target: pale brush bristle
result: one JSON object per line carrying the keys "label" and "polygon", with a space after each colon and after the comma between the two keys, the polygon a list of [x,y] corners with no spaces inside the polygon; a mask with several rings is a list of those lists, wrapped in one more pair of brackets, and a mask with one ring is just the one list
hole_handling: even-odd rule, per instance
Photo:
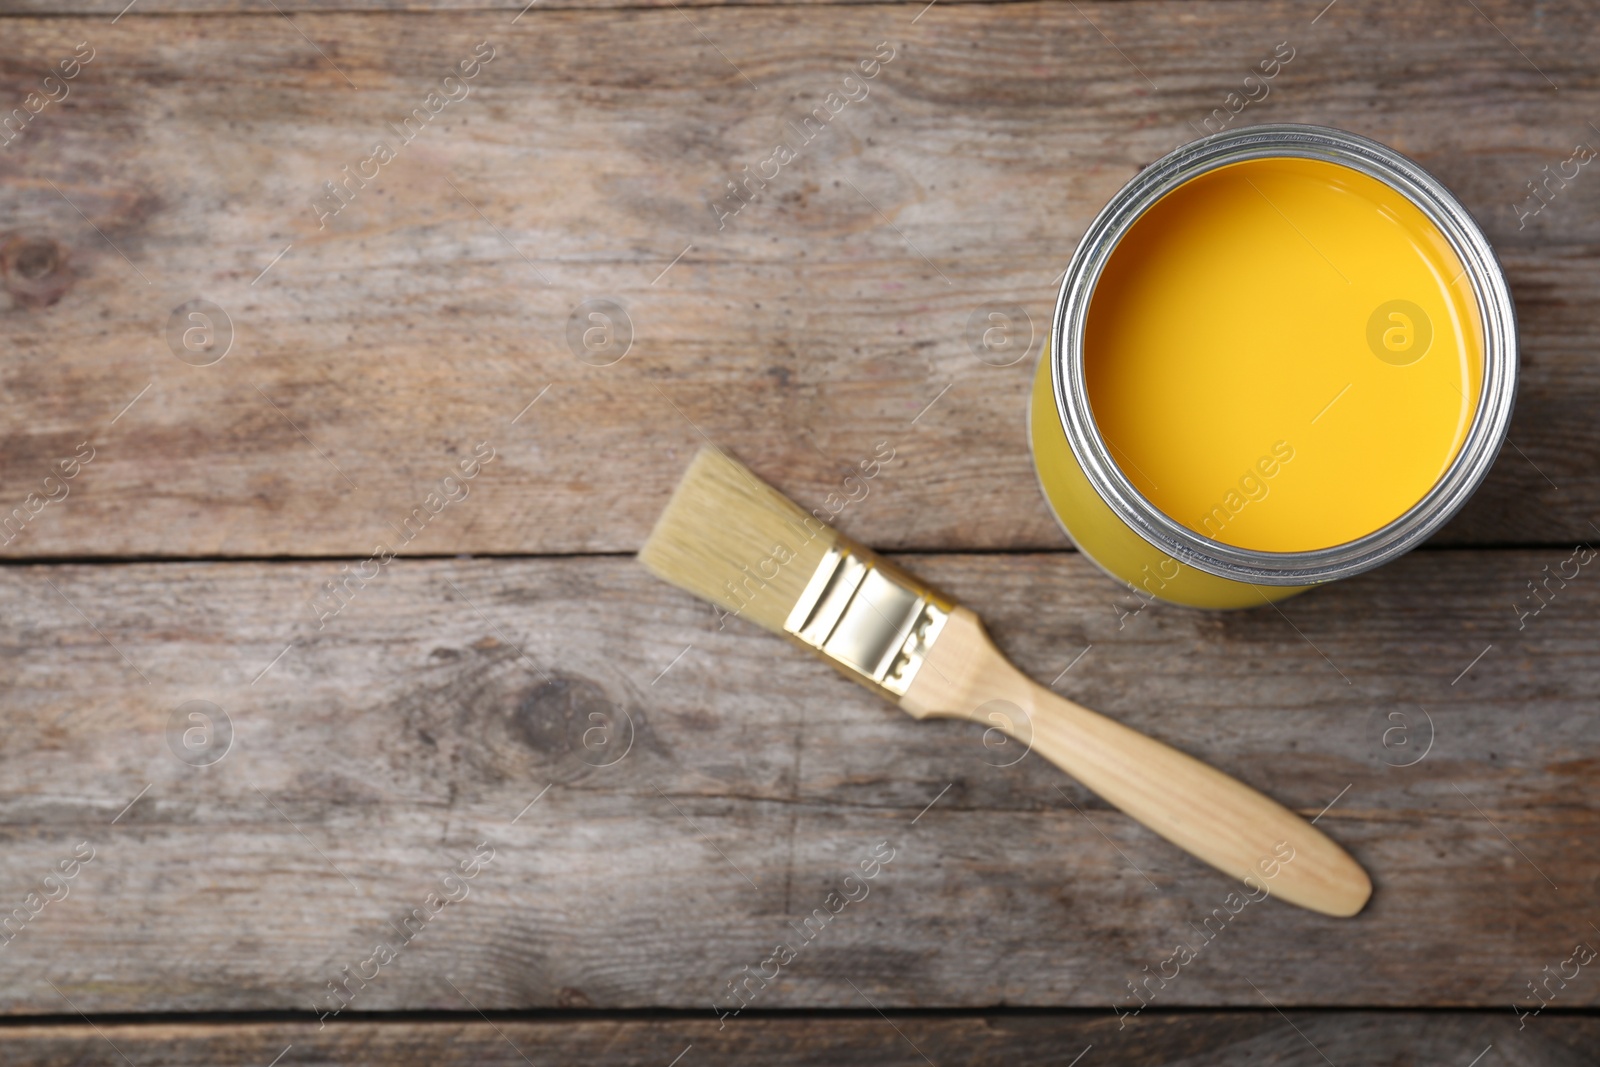
{"label": "pale brush bristle", "polygon": [[784,622],[828,549],[840,539],[838,533],[717,449],[706,445],[696,456],[639,554],[640,561],[658,577],[776,633],[783,633]]}

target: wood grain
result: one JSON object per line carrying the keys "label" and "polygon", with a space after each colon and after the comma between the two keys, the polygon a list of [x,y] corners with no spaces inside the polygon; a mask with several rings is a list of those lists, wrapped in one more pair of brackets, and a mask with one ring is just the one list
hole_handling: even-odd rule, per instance
{"label": "wood grain", "polygon": [[1135,1067],[1222,1067],[1245,1062],[1273,1067],[1325,1067],[1325,1062],[1383,1067],[1410,1067],[1418,1063],[1466,1064],[1492,1044],[1499,1062],[1519,1067],[1576,1067],[1592,1063],[1600,1020],[1559,1015],[1539,1020],[1518,1034],[1507,1014],[1358,1012],[1287,1015],[1266,1011],[1164,1015],[1118,1030],[1115,1019],[1014,1014],[960,1018],[910,1015],[887,1020],[876,1015],[752,1019],[719,1032],[714,1022],[684,1019],[529,1022],[513,1019],[383,1023],[363,1021],[318,1031],[314,1023],[202,1023],[42,1027],[24,1026],[0,1030],[0,1049],[16,1067],[122,1066],[113,1044],[137,1064],[179,1067],[266,1063],[292,1045],[283,1061],[301,1067],[382,1067],[460,1062],[493,1067],[522,1067],[526,1064],[665,1067],[682,1053],[681,1067],[758,1062],[786,1067],[856,1064],[920,1067],[930,1063],[1030,1067],[1066,1064],[1091,1045],[1081,1064],[1114,1063]]}
{"label": "wood grain", "polygon": [[[1140,167],[1187,138],[1275,42],[1291,40],[1297,57],[1239,121],[1313,121],[1349,128],[1395,145],[1437,173],[1482,221],[1507,266],[1523,332],[1523,381],[1509,447],[1485,487],[1441,540],[1452,544],[1557,544],[1591,537],[1600,499],[1595,322],[1600,183],[1581,176],[1520,230],[1515,207],[1530,181],[1593,134],[1597,73],[1574,43],[1594,38],[1594,13],[1580,4],[1336,7],[1314,24],[1304,3],[939,4],[914,23],[912,6],[732,7],[697,11],[537,11],[511,26],[508,12],[296,14],[293,28],[276,15],[6,19],[0,89],[19,101],[76,41],[91,41],[97,57],[0,157],[0,227],[38,242],[31,277],[9,268],[0,387],[0,514],[9,514],[83,440],[98,450],[61,503],[47,505],[3,551],[30,557],[368,555],[479,440],[501,456],[406,553],[579,553],[635,550],[693,450],[706,436],[734,450],[785,491],[815,506],[882,440],[897,457],[839,524],[867,543],[890,549],[1040,549],[1064,544],[1035,488],[1022,423],[1031,360],[990,367],[967,346],[965,325],[980,306],[1016,303],[1042,332],[1056,279],[1090,216]],[[753,204],[719,228],[710,205],[740,168],[757,162],[883,40],[897,56]],[[321,230],[309,203],[486,39],[497,58]],[[225,307],[236,331],[232,351],[209,368],[178,362],[164,337],[173,309],[199,296]],[[620,363],[590,367],[568,350],[568,320],[582,302],[602,297],[626,305],[636,340]]]}
{"label": "wood grain", "polygon": [[[459,12],[463,13],[504,12],[503,22],[514,18],[533,27],[541,11],[600,8],[671,8],[670,0],[537,0],[536,4],[506,0],[286,0],[275,2],[276,12],[245,0],[136,0],[125,19],[185,14],[228,14],[266,16],[277,19],[305,14],[350,12],[371,13]],[[57,5],[45,0],[0,0],[0,16],[54,16],[73,15],[112,18],[130,6],[127,0],[73,0]],[[885,0],[685,0],[679,8],[758,5],[783,6],[858,4],[865,6],[893,6]],[[927,4],[905,1],[909,18],[916,15]],[[959,0],[963,3],[992,2],[996,0]]]}
{"label": "wood grain", "polygon": [[[734,620],[720,632],[710,611],[623,559],[393,561],[319,632],[307,603],[338,562],[41,565],[0,568],[0,676],[8,727],[0,758],[0,913],[18,906],[78,841],[97,850],[64,899],[48,904],[4,947],[0,1012],[64,1014],[63,995],[84,1012],[311,1010],[345,965],[354,969],[485,840],[495,857],[351,1002],[364,1011],[562,1008],[732,1008],[727,983],[757,969],[882,841],[895,851],[863,898],[840,909],[751,1002],[753,1009],[901,1007],[1137,1006],[1125,983],[1151,975],[1223,905],[1232,883],[1108,809],[1046,764],[966,722],[914,722],[778,640]],[[1518,632],[1510,600],[1559,553],[1427,549],[1375,574],[1264,610],[1229,615],[1118,604],[1115,587],[1074,554],[909,557],[900,561],[978,611],[1017,665],[1059,692],[1205,759],[1318,822],[1374,875],[1375,898],[1356,920],[1328,920],[1268,899],[1234,915],[1152,1003],[1156,1008],[1276,1006],[1492,1007],[1514,1029],[1510,1006],[1579,942],[1600,944],[1592,906],[1600,879],[1595,791],[1600,586],[1585,571]],[[232,722],[232,749],[209,767],[180,762],[183,704],[214,701]],[[1587,969],[1555,994],[1554,1009],[1600,1004],[1600,985]]]}

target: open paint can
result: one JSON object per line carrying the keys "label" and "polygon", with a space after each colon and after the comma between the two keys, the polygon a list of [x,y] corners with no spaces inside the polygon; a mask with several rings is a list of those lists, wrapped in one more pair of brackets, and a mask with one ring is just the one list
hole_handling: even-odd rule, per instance
{"label": "open paint can", "polygon": [[1283,123],[1229,131],[1182,146],[1144,169],[1113,197],[1088,228],[1066,272],[1030,403],[1029,434],[1041,487],[1058,521],[1083,554],[1143,597],[1206,608],[1248,608],[1377,567],[1424,541],[1457,511],[1485,477],[1505,437],[1514,401],[1517,365],[1515,312],[1504,277],[1487,239],[1462,205],[1417,163],[1370,139],[1334,129]]}

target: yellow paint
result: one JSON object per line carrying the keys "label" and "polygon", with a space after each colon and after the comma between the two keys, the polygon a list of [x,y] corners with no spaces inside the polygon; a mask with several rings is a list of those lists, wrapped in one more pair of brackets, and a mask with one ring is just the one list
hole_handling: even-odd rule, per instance
{"label": "yellow paint", "polygon": [[1273,552],[1305,551],[1342,544],[1382,528],[1415,505],[1447,470],[1468,434],[1482,382],[1482,332],[1471,282],[1443,234],[1405,196],[1352,169],[1320,161],[1279,158],[1236,163],[1193,179],[1158,201],[1124,235],[1096,285],[1085,327],[1085,375],[1094,418],[1125,475],[1154,506],[1199,534],[1236,547]]}
{"label": "yellow paint", "polygon": [[1035,375],[1029,409],[1028,426],[1037,476],[1051,510],[1071,540],[1084,555],[1127,588],[1109,602],[1118,619],[1118,630],[1126,629],[1154,599],[1200,608],[1227,609],[1258,607],[1297,594],[1308,587],[1253,585],[1217,576],[1180,563],[1139,536],[1124,523],[1094,489],[1071,450],[1057,412],[1050,361],[1050,348],[1047,343]]}

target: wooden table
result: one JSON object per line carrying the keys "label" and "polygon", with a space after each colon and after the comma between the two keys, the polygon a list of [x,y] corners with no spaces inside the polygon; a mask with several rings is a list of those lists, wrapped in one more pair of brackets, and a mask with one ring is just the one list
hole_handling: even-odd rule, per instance
{"label": "wooden table", "polygon": [[[1572,157],[1600,140],[1595,12],[1584,4],[1296,2],[765,3],[449,0],[4,0],[0,73],[12,139],[0,150],[1,514],[23,514],[4,534],[0,874],[0,1059],[9,1064],[1081,1064],[1571,1064],[1600,1062],[1600,971],[1573,958],[1599,942],[1600,580],[1587,565],[1533,613],[1530,589],[1600,535],[1599,176]],[[1059,274],[1090,217],[1140,167],[1192,136],[1282,41],[1294,58],[1232,122],[1314,121],[1369,134],[1419,159],[1474,211],[1502,256],[1519,309],[1523,376],[1511,441],[1471,505],[1427,547],[1380,571],[1272,609],[1222,615],[1138,604],[1064,544],[1033,483],[1023,405]],[[1059,690],[1211,761],[1318,821],[1373,872],[1377,894],[1359,919],[1338,922],[1270,901],[1241,912],[1135,1016],[1133,992],[1223,900],[1230,883],[970,723],[914,723],[809,659],[653,580],[631,559],[693,451],[709,438],[813,504],[882,446],[894,457],[836,521],[975,606],[1019,665]],[[893,860],[734,1016],[730,986],[757,972],[858,862],[883,846]],[[819,106],[832,116],[768,182],[728,194]],[[1017,363],[977,357],[968,323],[1013,307]],[[1563,168],[1578,175],[1534,201],[1529,184]]]}

